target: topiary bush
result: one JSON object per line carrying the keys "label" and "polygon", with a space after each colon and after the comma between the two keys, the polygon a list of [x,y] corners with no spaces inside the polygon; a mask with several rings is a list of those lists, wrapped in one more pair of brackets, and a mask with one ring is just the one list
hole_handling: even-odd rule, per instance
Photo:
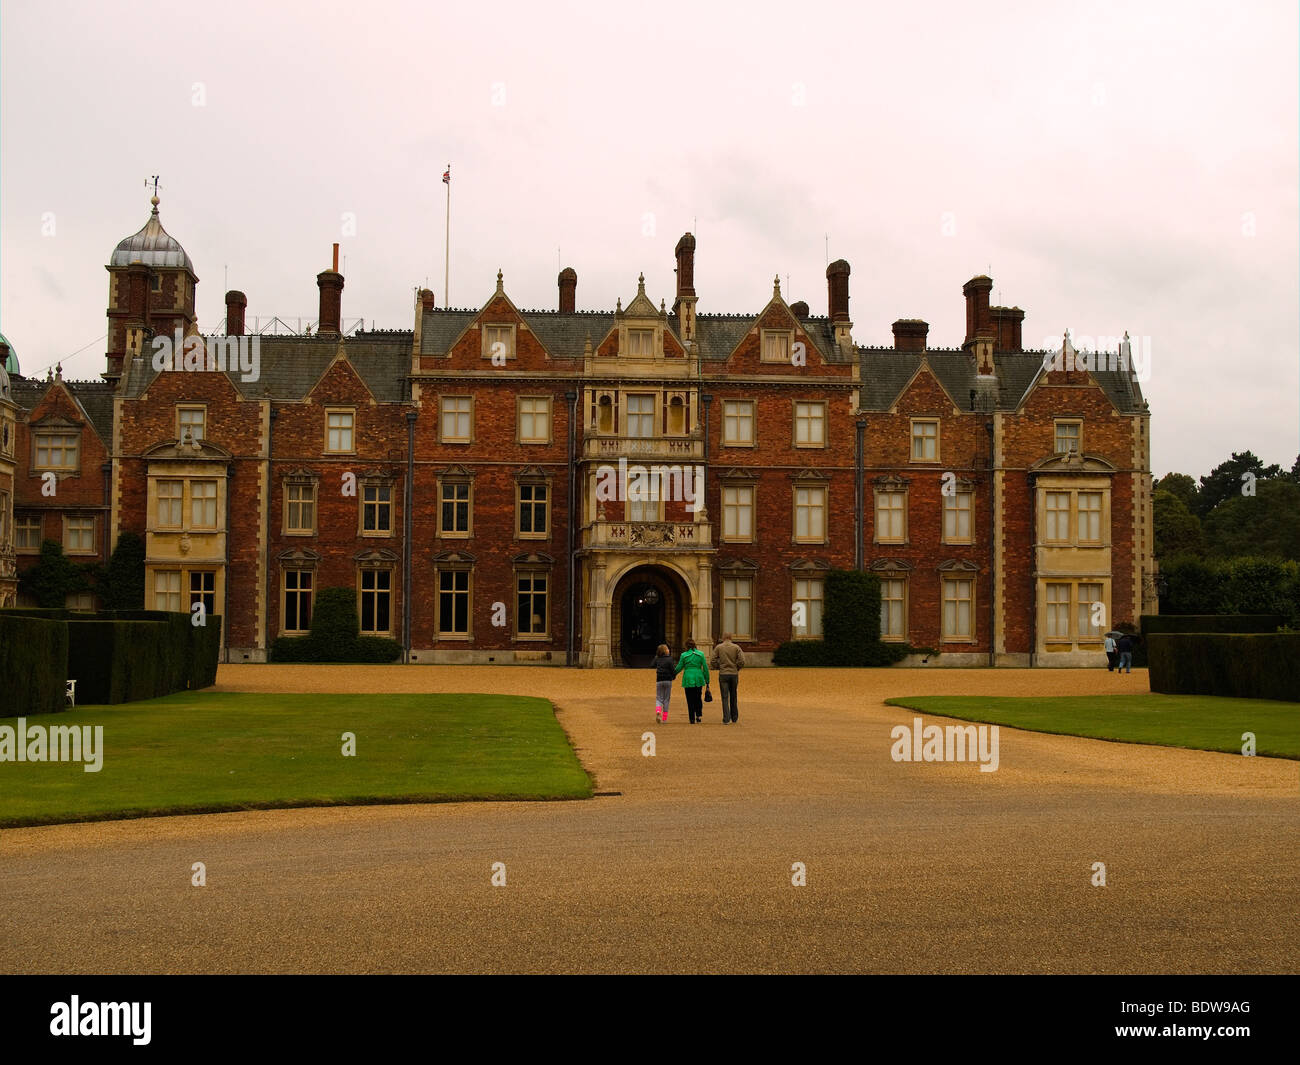
{"label": "topiary bush", "polygon": [[321,589],[314,604],[309,635],[296,637],[281,636],[273,641],[269,654],[270,661],[282,663],[335,662],[388,663],[401,658],[404,649],[398,641],[383,637],[360,635],[355,589],[335,587]]}
{"label": "topiary bush", "polygon": [[848,570],[830,570],[826,574],[824,587],[823,640],[799,639],[787,641],[778,646],[773,656],[773,665],[796,667],[876,667],[892,665],[912,654],[938,654],[931,649],[880,640],[880,583],[877,574]]}

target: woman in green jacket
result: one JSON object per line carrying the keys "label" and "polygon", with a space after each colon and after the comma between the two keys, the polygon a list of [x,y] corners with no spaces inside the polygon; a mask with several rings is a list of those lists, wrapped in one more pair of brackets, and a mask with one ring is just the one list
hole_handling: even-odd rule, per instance
{"label": "woman in green jacket", "polygon": [[687,638],[686,646],[676,666],[675,673],[682,675],[682,683],[687,703],[690,721],[692,724],[702,720],[702,704],[701,689],[707,687],[709,683],[708,665],[705,656],[697,648],[693,638]]}

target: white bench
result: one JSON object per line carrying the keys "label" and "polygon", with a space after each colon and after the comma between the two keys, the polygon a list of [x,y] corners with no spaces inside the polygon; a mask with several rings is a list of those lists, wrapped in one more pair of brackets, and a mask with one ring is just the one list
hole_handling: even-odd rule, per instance
{"label": "white bench", "polygon": [[76,706],[75,699],[76,679],[66,681],[66,690],[65,694],[67,703],[72,706]]}

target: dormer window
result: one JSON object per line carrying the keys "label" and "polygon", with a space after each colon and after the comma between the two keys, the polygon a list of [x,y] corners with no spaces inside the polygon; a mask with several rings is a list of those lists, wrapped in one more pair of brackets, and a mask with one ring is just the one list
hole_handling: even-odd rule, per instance
{"label": "dormer window", "polygon": [[515,357],[515,330],[513,324],[491,324],[483,326],[483,357],[488,358],[494,357],[511,359]]}
{"label": "dormer window", "polygon": [[791,333],[787,331],[762,330],[762,362],[789,362],[791,347]]}
{"label": "dormer window", "polygon": [[158,273],[151,274],[151,291],[156,292],[161,292],[161,277]]}
{"label": "dormer window", "polygon": [[628,352],[630,356],[648,357],[652,355],[653,349],[654,329],[628,329]]}

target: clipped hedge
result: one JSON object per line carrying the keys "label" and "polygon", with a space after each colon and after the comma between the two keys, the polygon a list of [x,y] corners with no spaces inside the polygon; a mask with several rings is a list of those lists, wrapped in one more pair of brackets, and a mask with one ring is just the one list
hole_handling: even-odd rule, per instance
{"label": "clipped hedge", "polygon": [[[204,626],[193,626],[190,614],[159,611],[109,611],[91,615],[80,611],[16,609],[0,611],[0,623],[24,621],[55,625],[64,632],[62,658],[55,654],[59,679],[59,707],[65,706],[64,681],[77,680],[76,696],[78,704],[117,703],[207,687],[215,683],[221,640],[221,616],[209,615]],[[0,676],[10,675],[0,666]],[[5,640],[5,645],[22,642]]]}
{"label": "clipped hedge", "polygon": [[187,667],[186,685],[189,690],[198,690],[215,685],[220,654],[222,630],[222,616],[209,613],[206,619],[206,625],[198,627],[190,625],[190,643]]}
{"label": "clipped hedge", "polygon": [[1300,702],[1300,633],[1154,633],[1149,637],[1150,685],[1151,691],[1169,694],[1198,694]]}
{"label": "clipped hedge", "polygon": [[1274,633],[1287,621],[1283,616],[1274,614],[1196,614],[1162,615],[1141,615],[1138,630],[1126,622],[1115,627],[1120,630],[1128,631],[1135,636],[1132,665],[1136,667],[1150,667],[1147,637],[1159,633]]}
{"label": "clipped hedge", "polygon": [[0,717],[32,715],[59,712],[66,708],[65,683],[67,679],[68,643],[67,626],[59,620],[24,616],[12,612],[0,615],[0,693]]}

